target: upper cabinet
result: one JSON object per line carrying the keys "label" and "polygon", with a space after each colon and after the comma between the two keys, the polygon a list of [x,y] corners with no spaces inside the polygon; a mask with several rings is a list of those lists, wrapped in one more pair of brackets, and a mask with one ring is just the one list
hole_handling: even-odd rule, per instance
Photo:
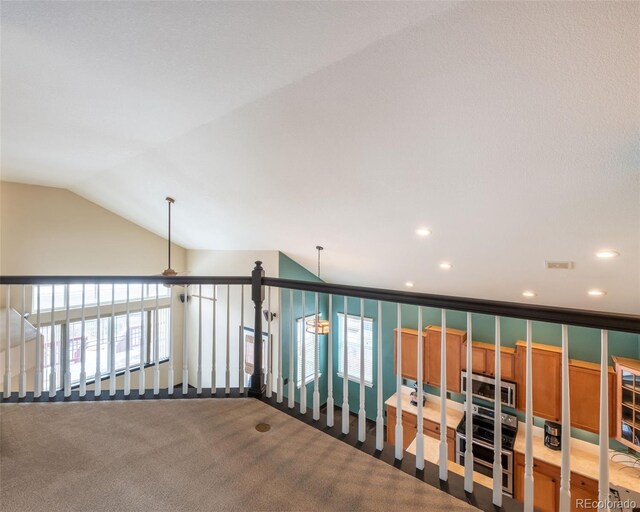
{"label": "upper cabinet", "polygon": [[[459,393],[461,389],[462,352],[462,348],[467,336],[465,331],[454,329],[446,329],[446,389],[450,391]],[[442,328],[439,326],[428,326],[425,330],[425,343],[426,347],[425,356],[425,379],[428,384],[435,386],[440,387],[441,371],[441,346]]]}
{"label": "upper cabinet", "polygon": [[[472,373],[480,374],[495,378],[495,345],[482,342],[472,341]],[[501,347],[501,380],[511,381],[515,382],[516,378],[515,349],[511,347]],[[462,348],[462,369],[467,370],[466,357],[466,341]]]}
{"label": "upper cabinet", "polygon": [[[570,419],[572,426],[595,433],[599,433],[600,387],[600,377],[601,373],[599,364],[576,360],[569,360]],[[615,372],[612,368],[608,368],[608,417],[610,438],[615,435]]]}
{"label": "upper cabinet", "polygon": [[[401,373],[404,378],[416,381],[417,377],[418,347],[418,339],[423,345],[423,361],[425,352],[424,347],[424,335],[413,329],[403,328],[400,330],[401,336]],[[394,329],[394,361],[393,372],[397,375],[398,349],[398,329]]]}
{"label": "upper cabinet", "polygon": [[613,357],[616,366],[617,380],[617,386],[616,402],[618,406],[616,419],[617,427],[615,431],[617,440],[637,451],[640,446],[640,360],[617,357]]}
{"label": "upper cabinet", "polygon": [[[539,417],[558,422],[561,418],[561,349],[554,346],[532,343],[532,377],[533,387],[532,391],[533,407],[533,415]],[[526,392],[525,388],[526,378],[526,341],[516,341],[516,359],[518,394],[517,402],[519,410],[524,410],[526,402]]]}

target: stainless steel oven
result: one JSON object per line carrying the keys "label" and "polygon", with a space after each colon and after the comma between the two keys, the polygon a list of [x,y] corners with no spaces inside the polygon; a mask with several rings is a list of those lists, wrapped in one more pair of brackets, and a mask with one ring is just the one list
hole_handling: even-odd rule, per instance
{"label": "stainless steel oven", "polygon": [[[473,440],[472,449],[474,460],[474,471],[492,478],[493,476],[494,447],[479,440]],[[502,450],[502,481],[503,493],[513,498],[513,489],[514,462],[513,451],[506,450]],[[466,440],[464,434],[456,433],[456,463],[464,466],[465,462]]]}
{"label": "stainless steel oven", "polygon": [[[471,373],[471,386],[472,396],[493,402],[495,401],[495,391],[497,380],[491,377]],[[501,404],[512,408],[516,408],[516,384],[514,383],[502,380],[500,383],[500,388]],[[461,385],[462,393],[466,393],[468,377],[468,371],[461,371]]]}

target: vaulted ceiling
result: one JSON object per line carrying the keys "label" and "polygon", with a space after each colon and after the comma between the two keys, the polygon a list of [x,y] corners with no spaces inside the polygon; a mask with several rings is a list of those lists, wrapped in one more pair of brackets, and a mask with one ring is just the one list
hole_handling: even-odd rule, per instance
{"label": "vaulted ceiling", "polygon": [[[316,244],[324,245],[323,278],[336,282],[403,289],[408,280],[419,291],[635,313],[640,313],[640,3],[634,2],[95,2],[2,2],[2,180],[65,187],[157,233],[165,234],[165,195],[175,196],[174,233],[176,242],[193,249],[279,249],[314,270]],[[545,270],[545,260],[575,261],[574,270]],[[613,248],[621,255],[608,261],[595,258],[596,250]],[[586,296],[590,288],[606,289],[607,295],[597,298]],[[419,225],[433,230],[425,239],[415,235]],[[530,300],[520,295],[527,288],[538,294]],[[449,271],[438,267],[445,259],[454,265]]]}

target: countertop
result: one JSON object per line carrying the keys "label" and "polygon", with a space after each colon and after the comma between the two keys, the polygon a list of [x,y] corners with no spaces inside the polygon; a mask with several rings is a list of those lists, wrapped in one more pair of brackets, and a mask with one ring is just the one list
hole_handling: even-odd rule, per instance
{"label": "countertop", "polygon": [[[436,396],[425,393],[424,395],[427,401],[423,409],[423,418],[440,424],[440,398]],[[463,405],[457,402],[451,400],[447,400],[446,415],[446,419],[447,427],[455,429],[460,422],[464,414]],[[411,405],[411,401],[410,394],[413,388],[402,386],[402,394],[401,398],[402,410],[408,412],[417,416],[418,412],[417,406]],[[385,405],[397,408],[396,393],[385,402]]]}

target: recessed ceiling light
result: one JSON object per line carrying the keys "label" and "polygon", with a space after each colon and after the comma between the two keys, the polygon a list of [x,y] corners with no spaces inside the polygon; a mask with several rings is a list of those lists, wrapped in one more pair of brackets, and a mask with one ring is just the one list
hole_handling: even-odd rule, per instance
{"label": "recessed ceiling light", "polygon": [[439,264],[439,268],[447,270],[452,268],[452,264],[448,262],[443,262]]}
{"label": "recessed ceiling light", "polygon": [[405,281],[405,286],[408,287],[413,287],[415,283],[408,281],[406,283]]}
{"label": "recessed ceiling light", "polygon": [[431,230],[425,227],[421,227],[417,229],[416,230],[416,234],[422,237],[426,237],[430,235],[431,234]]}
{"label": "recessed ceiling light", "polygon": [[527,290],[522,292],[522,296],[530,298],[535,297],[537,294],[533,291]]}
{"label": "recessed ceiling light", "polygon": [[606,292],[601,290],[595,289],[593,289],[588,291],[588,295],[591,296],[597,297],[606,295]]}
{"label": "recessed ceiling light", "polygon": [[599,258],[606,259],[613,258],[619,256],[619,252],[613,250],[607,249],[600,249],[595,255]]}

